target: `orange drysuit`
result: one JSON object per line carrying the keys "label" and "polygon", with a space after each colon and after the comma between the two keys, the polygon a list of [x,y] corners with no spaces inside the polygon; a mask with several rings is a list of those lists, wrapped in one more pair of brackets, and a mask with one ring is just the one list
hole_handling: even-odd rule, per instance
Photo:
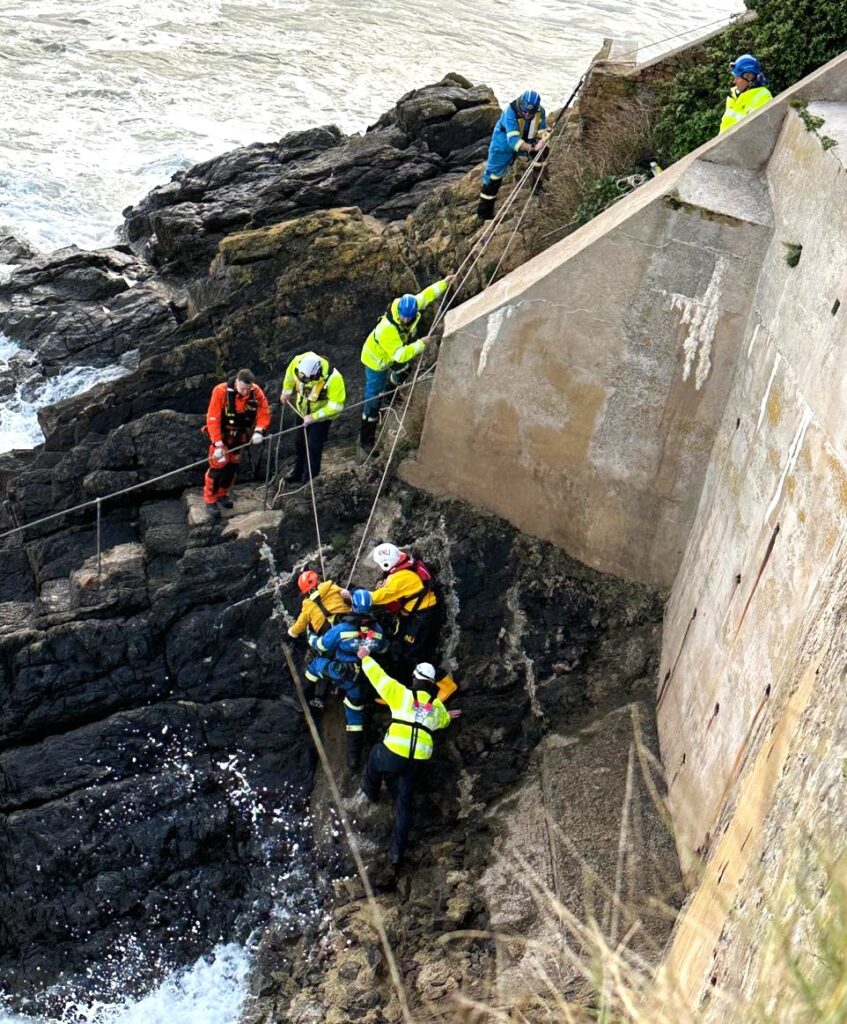
{"label": "orange drysuit", "polygon": [[[206,426],[210,442],[209,455],[209,469],[205,475],[204,502],[211,504],[226,496],[235,479],[241,451],[231,452],[230,448],[245,444],[256,430],[263,432],[267,430],[271,422],[270,410],[265,394],[257,384],[253,384],[247,394],[241,396],[236,389],[234,380],[218,384],[213,390],[206,418]],[[215,447],[218,441],[223,443],[223,447]]]}

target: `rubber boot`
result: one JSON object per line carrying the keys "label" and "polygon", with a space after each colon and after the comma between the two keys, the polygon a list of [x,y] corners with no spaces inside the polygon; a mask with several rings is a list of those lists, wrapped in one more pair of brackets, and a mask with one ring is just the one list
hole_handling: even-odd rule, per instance
{"label": "rubber boot", "polygon": [[365,455],[370,454],[375,444],[379,419],[378,415],[362,415],[360,431],[360,447]]}
{"label": "rubber boot", "polygon": [[311,707],[318,710],[323,710],[325,705],[329,689],[329,682],[324,678],[320,678],[316,682],[312,698],[308,702]]}
{"label": "rubber boot", "polygon": [[363,733],[360,731],[348,731],[346,735],[347,751],[347,767],[352,772],[357,772],[360,766],[363,743]]}
{"label": "rubber boot", "polygon": [[477,217],[478,221],[482,222],[493,219],[495,206],[497,195],[502,184],[502,178],[493,178],[490,182],[482,184],[477,212]]}

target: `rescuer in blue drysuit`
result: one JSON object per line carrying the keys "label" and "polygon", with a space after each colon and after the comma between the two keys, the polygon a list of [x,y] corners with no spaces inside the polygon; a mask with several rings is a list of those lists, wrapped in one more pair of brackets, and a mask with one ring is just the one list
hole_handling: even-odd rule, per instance
{"label": "rescuer in blue drysuit", "polygon": [[[547,122],[539,93],[533,90],[527,90],[504,110],[493,131],[483,176],[477,215],[480,221],[485,221],[493,218],[496,199],[505,173],[520,153],[536,153],[545,149]],[[538,161],[539,174],[544,159],[543,155]]]}
{"label": "rescuer in blue drysuit", "polygon": [[322,679],[328,679],[331,685],[342,693],[346,725],[348,767],[352,770],[358,769],[362,750],[364,713],[360,663],[356,652],[364,645],[374,654],[384,651],[388,645],[383,631],[370,615],[373,605],[371,594],[366,590],[353,590],[351,597],[352,612],[323,634],[309,633],[307,642],[317,654],[305,668],[304,673],[308,682],[315,683]]}

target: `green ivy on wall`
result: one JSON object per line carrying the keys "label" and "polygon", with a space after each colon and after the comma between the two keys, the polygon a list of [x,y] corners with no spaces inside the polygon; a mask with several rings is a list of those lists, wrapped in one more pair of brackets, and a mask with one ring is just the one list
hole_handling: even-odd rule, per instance
{"label": "green ivy on wall", "polygon": [[752,53],[759,59],[768,78],[768,86],[774,94],[790,86],[847,49],[847,1],[837,0],[747,0],[747,7],[755,9],[756,19],[733,25],[709,42],[669,80],[660,84],[656,140],[661,162],[667,166],[716,135],[723,111],[725,98],[732,84],[728,65],[741,53]]}

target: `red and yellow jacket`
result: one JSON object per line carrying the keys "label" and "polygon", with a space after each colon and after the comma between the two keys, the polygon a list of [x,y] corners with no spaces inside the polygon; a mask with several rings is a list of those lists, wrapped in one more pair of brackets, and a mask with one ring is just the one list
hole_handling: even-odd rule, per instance
{"label": "red and yellow jacket", "polygon": [[[430,608],[438,602],[431,582],[425,582],[414,568],[416,561],[405,555],[383,580],[381,586],[371,592],[374,606],[382,606],[395,613],[406,614]],[[421,563],[421,567],[429,578],[429,573]]]}

